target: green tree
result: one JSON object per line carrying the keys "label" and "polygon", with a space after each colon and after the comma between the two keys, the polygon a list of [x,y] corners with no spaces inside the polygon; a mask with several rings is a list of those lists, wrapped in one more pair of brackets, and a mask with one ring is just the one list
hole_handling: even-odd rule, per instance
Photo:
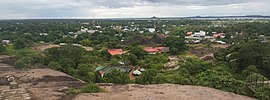
{"label": "green tree", "polygon": [[20,58],[15,62],[16,68],[21,69],[27,68],[31,68],[33,63],[34,59],[30,57],[22,57]]}
{"label": "green tree", "polygon": [[58,62],[51,62],[48,64],[49,68],[57,70],[61,70],[62,67],[60,63]]}
{"label": "green tree", "polygon": [[22,39],[18,39],[14,41],[14,45],[15,49],[22,49],[26,47],[26,44],[24,40]]}
{"label": "green tree", "polygon": [[[68,46],[64,46],[52,48],[46,50],[45,53],[50,61],[57,62],[59,61],[61,63],[59,60],[63,59],[67,58],[65,59],[69,59],[76,64],[78,64],[80,59],[81,59],[81,58],[85,53],[85,49],[78,46],[66,45]],[[66,66],[61,66],[64,67]]]}
{"label": "green tree", "polygon": [[207,71],[201,73],[196,76],[197,82],[198,85],[207,86],[213,88],[220,89],[226,91],[238,93],[240,93],[242,92],[241,89],[243,85],[243,82],[239,80],[235,79],[234,79],[232,75],[226,71],[207,70]]}
{"label": "green tree", "polygon": [[80,90],[81,93],[95,93],[103,91],[102,90],[98,85],[94,84],[87,84],[87,85],[82,87]]}
{"label": "green tree", "polygon": [[246,82],[252,86],[256,87],[257,84],[258,86],[258,82],[262,82],[267,81],[267,78],[260,74],[256,73],[250,73],[248,77],[247,75]]}
{"label": "green tree", "polygon": [[102,57],[108,60],[111,59],[112,55],[106,50],[103,50],[100,52]]}
{"label": "green tree", "polygon": [[82,56],[80,60],[80,63],[92,64],[97,65],[103,62],[103,61],[102,57],[97,56],[88,54],[83,56]]}
{"label": "green tree", "polygon": [[140,59],[143,59],[144,57],[147,53],[141,48],[138,46],[136,46],[131,49],[131,53],[137,56],[139,60]]}
{"label": "green tree", "polygon": [[131,53],[128,57],[128,61],[133,65],[137,65],[138,63],[138,57],[136,55],[132,54]]}
{"label": "green tree", "polygon": [[78,70],[76,74],[78,78],[79,78],[87,82],[93,82],[95,75],[94,77],[94,72],[93,68],[94,66],[87,64],[80,64],[79,63],[78,67],[77,71]]}
{"label": "green tree", "polygon": [[81,41],[80,40],[80,44],[82,44],[84,46],[91,46],[91,41],[89,39],[85,39]]}
{"label": "green tree", "polygon": [[67,72],[68,72],[68,68],[72,68],[77,66],[76,65],[74,61],[72,59],[68,58],[64,58],[59,61],[59,62],[62,67],[62,71]]}
{"label": "green tree", "polygon": [[185,39],[174,37],[169,37],[165,39],[165,45],[169,47],[170,47],[171,51],[170,51],[172,55],[175,55],[180,53],[186,50],[188,50],[188,48],[185,43],[184,40]]}
{"label": "green tree", "polygon": [[107,82],[118,84],[126,84],[130,82],[130,80],[128,74],[120,71],[118,70],[112,70],[112,71],[103,77],[107,78]]}
{"label": "green tree", "polygon": [[213,66],[210,62],[205,62],[199,59],[195,58],[191,58],[187,59],[187,62],[183,65],[182,66],[182,67],[187,69],[191,75],[198,74],[214,67]]}
{"label": "green tree", "polygon": [[253,73],[257,73],[258,71],[257,67],[255,65],[251,65],[249,66],[244,70],[242,72],[243,74],[248,75],[252,74]]}
{"label": "green tree", "polygon": [[269,100],[270,98],[270,85],[266,85],[257,89],[256,90],[256,94],[257,98],[259,98],[261,100]]}
{"label": "green tree", "polygon": [[139,76],[141,77],[136,79],[136,83],[143,84],[148,84],[146,83],[152,84],[154,81],[157,74],[157,71],[156,70],[152,70],[150,69],[146,71],[141,75],[143,76]]}
{"label": "green tree", "polygon": [[1,43],[0,46],[0,54],[4,54],[2,53],[6,52],[6,50],[5,45],[4,47]]}

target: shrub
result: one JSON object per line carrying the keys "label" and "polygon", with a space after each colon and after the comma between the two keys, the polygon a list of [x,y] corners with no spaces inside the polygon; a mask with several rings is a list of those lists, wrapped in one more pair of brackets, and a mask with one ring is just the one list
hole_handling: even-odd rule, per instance
{"label": "shrub", "polygon": [[33,63],[33,59],[30,57],[22,57],[18,59],[15,63],[16,67],[14,68],[22,69],[27,68],[31,68],[31,67]]}
{"label": "shrub", "polygon": [[[83,93],[95,93],[103,91],[102,90],[98,85],[94,84],[89,84],[85,86],[80,89],[80,92]],[[75,92],[76,92],[76,91],[75,90]]]}
{"label": "shrub", "polygon": [[57,70],[61,70],[62,67],[60,63],[58,62],[51,62],[48,64],[49,68]]}
{"label": "shrub", "polygon": [[79,89],[71,88],[69,88],[68,93],[71,94],[77,94],[81,93]]}
{"label": "shrub", "polygon": [[117,84],[126,84],[130,82],[129,75],[126,73],[122,72],[118,70],[112,70],[109,74],[105,75],[105,77],[107,81],[107,82]]}
{"label": "shrub", "polygon": [[238,80],[234,78],[233,77],[229,72],[224,71],[208,70],[206,71],[201,73],[197,75],[197,85],[206,86],[213,88],[220,89],[226,91],[237,93],[241,93],[241,89],[243,85],[243,81]]}
{"label": "shrub", "polygon": [[266,86],[261,87],[257,89],[256,94],[257,98],[261,100],[269,100],[270,98],[270,85],[266,85]]}

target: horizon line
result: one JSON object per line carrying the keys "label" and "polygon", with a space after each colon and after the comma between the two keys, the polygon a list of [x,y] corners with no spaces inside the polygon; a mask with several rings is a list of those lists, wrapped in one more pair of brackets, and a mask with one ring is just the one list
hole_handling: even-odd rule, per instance
{"label": "horizon line", "polygon": [[118,19],[150,19],[154,18],[161,19],[179,19],[188,18],[186,19],[193,18],[224,18],[228,17],[226,18],[242,17],[246,17],[250,18],[254,17],[255,19],[255,17],[260,18],[270,18],[270,15],[198,15],[196,16],[165,16],[157,17],[159,16],[145,17],[101,17],[97,18],[83,17],[41,17],[37,18],[39,17],[33,18],[35,17],[31,18],[14,18],[0,19],[1,20],[58,20],[56,19],[69,20],[67,19],[72,20],[100,20],[105,19],[103,20]]}

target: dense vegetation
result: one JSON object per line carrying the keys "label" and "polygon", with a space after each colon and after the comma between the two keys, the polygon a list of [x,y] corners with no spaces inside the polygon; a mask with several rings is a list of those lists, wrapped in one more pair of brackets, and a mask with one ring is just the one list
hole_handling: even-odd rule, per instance
{"label": "dense vegetation", "polygon": [[[148,32],[146,28],[151,28],[155,25],[153,20],[146,21],[134,20],[49,20],[31,20],[9,21],[1,21],[0,26],[0,40],[10,40],[12,44],[4,45],[0,45],[0,54],[14,55],[16,59],[15,66],[19,69],[46,67],[61,71],[80,79],[90,84],[79,89],[70,89],[70,93],[78,93],[85,92],[90,93],[103,91],[92,83],[105,83],[126,84],[130,83],[147,84],[154,84],[169,83],[185,85],[195,85],[206,86],[222,90],[250,96],[265,100],[269,99],[269,85],[259,86],[257,82],[267,81],[270,77],[270,42],[261,42],[259,35],[269,36],[270,26],[269,20],[195,20],[183,19],[181,20],[158,20],[155,33]],[[193,55],[189,51],[189,45],[186,44],[184,39],[185,33],[190,31],[194,32],[204,30],[212,34],[212,32],[222,32],[226,33],[226,38],[220,39],[232,45],[225,49],[220,49],[214,53],[215,59],[211,61],[204,61]],[[118,70],[113,70],[102,77],[99,72],[94,70],[99,66],[131,66],[135,68],[141,67],[145,69],[142,75],[138,76],[134,79],[130,78],[129,73]],[[157,47],[162,46],[170,47],[170,52],[151,55],[143,50],[144,47]],[[170,56],[175,56],[179,58],[177,62],[178,68],[173,70],[169,70],[163,65],[170,62]],[[45,44],[59,44],[64,43],[68,44],[47,49],[43,51],[39,50],[33,50],[34,47]],[[125,54],[112,56],[107,49],[117,49],[119,48],[129,52]],[[255,94],[249,95],[246,90],[247,86],[255,88]],[[84,28],[91,30],[99,30],[92,33],[87,33],[81,32],[74,34]],[[121,30],[120,26],[132,27],[134,31],[125,31]],[[211,42],[207,41],[201,44],[211,48]],[[90,51],[85,50],[82,46],[94,48]],[[169,34],[162,34],[169,30]],[[73,45],[75,44],[81,44],[81,46]],[[142,29],[144,33],[139,33]],[[102,28],[98,29],[99,24]]]}

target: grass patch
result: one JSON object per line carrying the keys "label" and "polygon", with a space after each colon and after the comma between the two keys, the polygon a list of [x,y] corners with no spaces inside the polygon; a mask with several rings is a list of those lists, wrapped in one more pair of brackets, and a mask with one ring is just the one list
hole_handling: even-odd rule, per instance
{"label": "grass patch", "polygon": [[72,88],[71,87],[68,91],[69,94],[73,94],[86,93],[94,93],[103,92],[103,91],[97,84],[89,83],[91,84],[87,84],[87,85],[82,87],[78,89]]}

